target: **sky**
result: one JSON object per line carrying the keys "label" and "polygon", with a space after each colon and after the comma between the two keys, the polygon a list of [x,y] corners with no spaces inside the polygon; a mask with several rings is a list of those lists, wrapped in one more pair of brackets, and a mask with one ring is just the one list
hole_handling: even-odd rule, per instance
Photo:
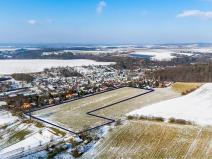
{"label": "sky", "polygon": [[0,43],[73,43],[96,44],[138,44],[179,43],[212,42],[212,0],[0,0]]}

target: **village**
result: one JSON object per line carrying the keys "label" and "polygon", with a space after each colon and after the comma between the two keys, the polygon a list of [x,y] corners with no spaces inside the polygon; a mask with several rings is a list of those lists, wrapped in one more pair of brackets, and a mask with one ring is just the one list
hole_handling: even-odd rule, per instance
{"label": "village", "polygon": [[90,94],[93,94],[110,90],[125,86],[130,86],[142,88],[149,86],[154,87],[160,86],[159,85],[158,81],[146,80],[144,75],[144,71],[138,70],[117,70],[110,66],[95,66],[91,65],[90,66],[62,67],[46,69],[42,72],[34,73],[27,75],[21,75],[24,76],[29,76],[31,77],[30,81],[24,81],[22,78],[22,81],[15,80],[12,76],[2,76],[0,79],[0,99],[6,102],[7,108],[18,110],[28,110],[29,108],[40,107],[47,105],[54,104],[59,104],[71,99],[76,98]]}

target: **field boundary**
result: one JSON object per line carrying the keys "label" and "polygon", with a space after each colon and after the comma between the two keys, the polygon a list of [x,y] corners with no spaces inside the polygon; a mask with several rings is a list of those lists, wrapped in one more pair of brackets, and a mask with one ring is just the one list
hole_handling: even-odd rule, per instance
{"label": "field boundary", "polygon": [[52,123],[54,122],[47,121],[37,117],[34,116],[30,113],[40,110],[45,109],[51,107],[57,106],[61,106],[66,103],[70,103],[74,101],[86,98],[97,95],[108,92],[123,88],[127,87],[129,86],[123,86],[121,87],[112,89],[105,91],[100,92],[88,95],[73,99],[62,102],[64,103],[49,105],[41,108],[33,109],[27,112],[25,112],[23,113],[31,118],[42,122],[53,126],[66,131],[73,134],[78,135],[83,133],[86,132],[102,127],[106,125],[108,125],[112,123],[116,122],[116,120],[102,116],[100,116],[93,113],[103,109],[114,106],[115,105],[138,97],[141,96],[148,94],[154,91],[154,89],[148,89],[133,87],[131,87],[129,88],[142,89],[146,90],[146,92],[121,100],[108,105],[95,109],[88,112],[86,114],[94,117],[103,119],[109,121],[105,123],[94,127],[89,128],[85,130],[77,132],[75,132],[62,126]]}

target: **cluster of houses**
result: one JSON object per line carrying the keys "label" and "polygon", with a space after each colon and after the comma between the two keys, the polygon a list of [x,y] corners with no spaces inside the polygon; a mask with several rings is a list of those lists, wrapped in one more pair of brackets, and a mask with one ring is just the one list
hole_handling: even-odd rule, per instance
{"label": "cluster of houses", "polygon": [[65,101],[82,96],[89,94],[105,91],[116,88],[129,85],[130,86],[137,87],[154,86],[154,87],[158,86],[157,81],[149,81],[144,78],[142,70],[136,70],[132,71],[126,70],[117,70],[112,67],[108,66],[97,66],[92,65],[88,66],[68,67],[62,67],[56,68],[46,69],[42,72],[29,74],[34,78],[31,82],[17,81],[9,76],[0,78],[0,100],[5,100],[9,108],[21,109],[22,110],[28,109],[34,107],[41,107],[46,105],[57,104],[63,103]]}

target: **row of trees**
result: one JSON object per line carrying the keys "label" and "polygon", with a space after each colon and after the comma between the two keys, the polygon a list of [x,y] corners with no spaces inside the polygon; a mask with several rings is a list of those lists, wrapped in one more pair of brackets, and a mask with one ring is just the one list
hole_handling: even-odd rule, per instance
{"label": "row of trees", "polygon": [[184,82],[212,82],[212,63],[207,63],[209,64],[204,64],[186,65],[182,65],[174,67],[164,68],[166,69],[159,70],[152,72],[147,72],[148,77],[157,79],[160,81],[165,81]]}

